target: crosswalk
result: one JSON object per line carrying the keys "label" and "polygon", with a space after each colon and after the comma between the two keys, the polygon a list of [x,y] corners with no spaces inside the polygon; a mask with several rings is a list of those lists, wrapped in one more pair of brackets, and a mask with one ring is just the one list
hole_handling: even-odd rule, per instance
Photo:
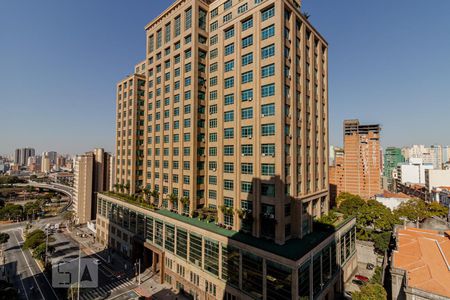
{"label": "crosswalk", "polygon": [[133,279],[122,278],[122,279],[113,282],[103,286],[84,292],[80,294],[80,299],[87,300],[99,299],[103,299],[107,297],[106,296],[110,295],[113,291],[121,289],[125,287],[132,286],[136,285]]}

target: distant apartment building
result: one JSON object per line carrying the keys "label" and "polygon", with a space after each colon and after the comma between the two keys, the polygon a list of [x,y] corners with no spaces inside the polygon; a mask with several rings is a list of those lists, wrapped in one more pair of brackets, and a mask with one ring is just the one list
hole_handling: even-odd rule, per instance
{"label": "distant apartment building", "polygon": [[414,145],[410,147],[406,147],[402,148],[402,153],[407,161],[413,158],[423,159],[422,160],[424,164],[432,164],[434,169],[442,169],[445,164],[450,160],[450,146],[435,145],[431,145],[429,148],[423,145]]}
{"label": "distant apartment building", "polygon": [[300,11],[300,2],[291,0],[240,1],[234,0],[198,1],[178,0],[146,26],[146,58],[134,67],[135,73],[117,83],[116,114],[116,182],[126,193],[138,196],[148,189],[152,191],[152,206],[126,200],[134,198],[114,193],[100,193],[97,205],[97,240],[134,260],[139,259],[159,273],[161,280],[197,299],[330,299],[342,291],[343,281],[354,271],[355,261],[355,220],[344,222],[334,233],[314,232],[313,221],[327,212],[329,205],[328,182],[328,56],[327,43]]}
{"label": "distant apartment building", "polygon": [[96,219],[96,212],[97,192],[108,191],[110,186],[111,177],[110,168],[110,154],[99,148],[98,148],[93,150],[95,151],[84,153],[86,154],[76,156],[75,160],[73,186],[74,186],[74,206],[77,223],[82,224],[86,223],[91,220]]}
{"label": "distant apartment building", "polygon": [[392,299],[397,300],[433,299],[438,300],[450,299],[450,231],[442,232],[434,230],[429,230],[405,227],[400,227],[395,231],[396,248],[393,252],[392,256],[390,269],[392,286]]}
{"label": "distant apartment building", "polygon": [[359,120],[344,120],[344,148],[340,152],[341,157],[338,161],[337,154],[335,160],[335,166],[332,166],[333,178],[330,177],[330,183],[336,190],[336,196],[343,192],[347,192],[358,195],[364,198],[372,198],[377,194],[381,193],[382,189],[381,176],[381,170],[380,133],[381,129],[378,124],[366,125],[359,124]]}
{"label": "distant apartment building", "polygon": [[405,159],[402,154],[400,148],[391,147],[387,147],[384,153],[383,175],[387,180],[387,186],[388,190],[393,191],[395,190],[395,184],[394,180],[393,173],[397,168],[398,164],[406,162],[405,161]]}
{"label": "distant apartment building", "polygon": [[[332,150],[334,150],[334,162],[329,168],[329,173],[330,193],[330,197],[331,201],[334,201],[338,195],[342,192],[342,188],[344,185],[344,166],[345,158],[344,149],[336,147]],[[342,187],[339,189],[338,191],[338,187]],[[330,203],[333,205],[336,203]]]}

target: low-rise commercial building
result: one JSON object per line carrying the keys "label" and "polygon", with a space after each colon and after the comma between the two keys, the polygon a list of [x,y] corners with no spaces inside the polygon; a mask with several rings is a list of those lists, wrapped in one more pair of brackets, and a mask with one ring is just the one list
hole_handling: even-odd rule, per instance
{"label": "low-rise commercial building", "polygon": [[432,190],[437,187],[444,186],[450,186],[450,170],[426,170],[425,173],[425,184],[427,189],[430,194]]}

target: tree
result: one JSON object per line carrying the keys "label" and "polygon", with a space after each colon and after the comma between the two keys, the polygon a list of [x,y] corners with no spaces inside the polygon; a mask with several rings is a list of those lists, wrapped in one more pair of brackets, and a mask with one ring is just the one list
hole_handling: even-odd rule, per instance
{"label": "tree", "polygon": [[360,196],[351,194],[349,193],[341,193],[337,198],[336,200],[338,208],[338,211],[344,214],[344,216],[354,216],[360,207],[365,205],[367,203]]}
{"label": "tree", "polygon": [[[43,242],[36,247],[33,252],[33,257],[42,261],[46,260],[45,259],[46,244],[47,243]],[[49,245],[48,244],[47,251],[48,249],[48,253],[53,253],[55,249],[53,246]]]}
{"label": "tree", "polygon": [[385,231],[387,232],[376,233],[372,232],[371,237],[371,238],[374,243],[375,250],[380,253],[383,253],[388,250],[390,242],[391,236],[391,231]]}
{"label": "tree", "polygon": [[153,190],[151,193],[151,195],[154,199],[154,204],[158,203],[159,197],[159,192],[157,190]]}
{"label": "tree", "polygon": [[449,211],[448,207],[446,207],[437,202],[433,202],[428,204],[428,212],[430,216],[445,217],[447,216]]}
{"label": "tree", "polygon": [[15,204],[7,203],[4,207],[0,209],[0,220],[6,220],[10,221],[11,220],[21,220],[23,217],[23,208],[21,205]]}
{"label": "tree", "polygon": [[407,201],[402,203],[398,207],[394,212],[397,217],[401,219],[406,219],[407,221],[419,223],[428,217],[429,217],[429,213],[427,211],[427,205],[424,200],[418,199],[411,199]]}
{"label": "tree", "polygon": [[40,244],[44,243],[46,239],[46,235],[42,230],[38,229],[26,235],[28,236],[26,238],[26,239],[23,245],[23,248],[26,249],[34,249],[40,245]]}
{"label": "tree", "polygon": [[10,237],[9,234],[5,233],[0,233],[0,244],[7,243]]}
{"label": "tree", "polygon": [[74,212],[72,211],[67,211],[65,212],[64,212],[62,216],[64,220],[71,222],[72,221],[74,216]]}
{"label": "tree", "polygon": [[387,299],[387,294],[385,289],[379,284],[375,284],[369,283],[361,288],[361,290],[352,294],[352,299],[355,300],[383,300]]}

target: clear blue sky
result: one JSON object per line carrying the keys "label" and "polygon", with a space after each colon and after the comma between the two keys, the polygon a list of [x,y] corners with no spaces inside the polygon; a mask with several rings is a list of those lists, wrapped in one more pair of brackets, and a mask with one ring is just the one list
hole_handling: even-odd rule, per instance
{"label": "clear blue sky", "polygon": [[[114,148],[115,83],[131,72],[134,64],[144,58],[145,46],[144,26],[172,2],[168,0],[135,0],[129,1],[107,0],[19,0],[2,2],[0,17],[0,153],[11,153],[15,147],[34,146],[38,151],[53,150],[66,153],[80,153],[95,147]],[[329,42],[330,95],[330,144],[341,144],[342,121],[346,118],[358,118],[363,122],[377,122],[383,125],[383,145],[405,145],[415,143],[435,143],[450,144],[448,133],[450,106],[450,1],[388,0],[371,1],[351,0],[304,0],[304,9],[310,13],[310,20]]]}

